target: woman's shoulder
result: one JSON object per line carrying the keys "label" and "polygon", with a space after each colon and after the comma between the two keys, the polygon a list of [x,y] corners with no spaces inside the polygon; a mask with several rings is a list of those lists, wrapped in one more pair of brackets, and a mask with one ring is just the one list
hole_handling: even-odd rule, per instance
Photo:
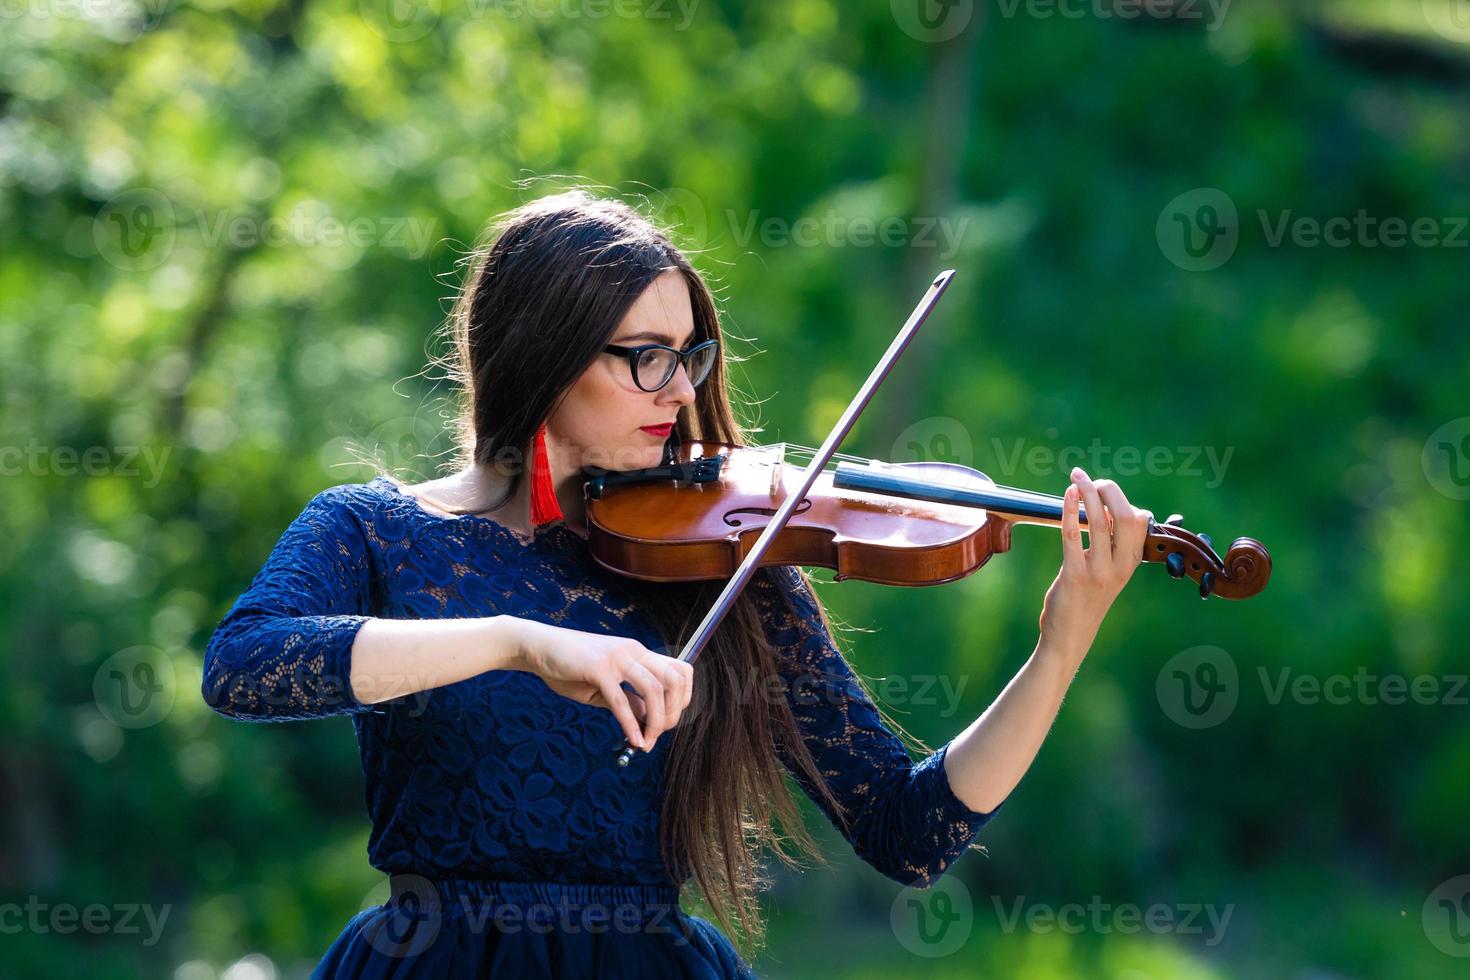
{"label": "woman's shoulder", "polygon": [[408,496],[393,479],[380,475],[366,481],[333,485],[319,491],[306,502],[300,520],[340,531],[358,530],[373,538],[382,538],[379,528],[409,521],[417,507],[412,497]]}

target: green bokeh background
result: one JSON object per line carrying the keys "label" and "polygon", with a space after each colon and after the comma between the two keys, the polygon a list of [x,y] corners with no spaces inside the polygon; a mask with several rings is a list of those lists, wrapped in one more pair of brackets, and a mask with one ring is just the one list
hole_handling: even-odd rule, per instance
{"label": "green bokeh background", "polygon": [[[302,978],[355,911],[383,899],[383,877],[366,864],[362,781],[350,722],[242,725],[211,714],[197,694],[206,639],[286,526],[318,489],[371,478],[353,450],[375,450],[405,478],[429,478],[447,450],[446,383],[424,369],[467,248],[493,214],[581,179],[670,220],[722,297],[741,412],[765,440],[819,444],[935,271],[959,270],[949,294],[842,449],[868,457],[962,461],[1012,485],[1059,493],[1072,460],[1221,543],[1248,533],[1272,549],[1275,578],[1256,600],[1203,603],[1155,567],[1142,568],[1112,611],[1033,769],[943,886],[971,900],[956,950],[935,956],[901,920],[913,895],[860,862],[812,809],[833,867],[776,876],[760,973],[772,977],[1434,978],[1463,975],[1470,949],[1467,690],[1470,307],[1470,13],[1460,0],[1299,3],[952,2],[888,2],[406,3],[342,0],[24,2],[0,10],[0,633],[0,903],[166,909],[161,933],[0,926],[0,974],[27,977]],[[1013,552],[958,584],[902,590],[817,577],[853,664],[869,679],[939,676],[960,687],[956,711],[893,692],[892,715],[934,747],[969,725],[1026,659],[1061,548],[1051,529],[1018,528]],[[1202,655],[1236,667],[1233,711],[1203,729],[1177,722],[1167,664]],[[143,657],[167,689],[147,724],[118,724],[108,672]],[[1174,926],[1126,928],[1150,908]],[[1387,703],[1398,681],[1428,695]],[[1067,918],[1068,903],[1113,910]],[[1196,905],[1230,917],[1218,932]]]}

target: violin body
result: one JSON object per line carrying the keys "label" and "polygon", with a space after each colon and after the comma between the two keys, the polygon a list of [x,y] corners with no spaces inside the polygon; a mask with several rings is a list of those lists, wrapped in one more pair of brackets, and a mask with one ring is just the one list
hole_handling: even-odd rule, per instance
{"label": "violin body", "polygon": [[[721,458],[717,474],[707,481],[686,483],[666,477],[604,486],[589,482],[585,501],[589,546],[594,559],[612,571],[651,581],[690,581],[731,578],[786,497],[798,488],[802,469],[785,461],[778,447],[740,447],[724,443],[693,441],[681,444],[676,465]],[[836,580],[855,579],[888,585],[925,586],[958,580],[980,569],[994,554],[1009,550],[1011,523],[982,509],[835,488],[831,471],[823,471],[761,560],[760,565],[820,566],[834,570]],[[995,485],[977,471],[942,462],[893,464],[923,479]]]}

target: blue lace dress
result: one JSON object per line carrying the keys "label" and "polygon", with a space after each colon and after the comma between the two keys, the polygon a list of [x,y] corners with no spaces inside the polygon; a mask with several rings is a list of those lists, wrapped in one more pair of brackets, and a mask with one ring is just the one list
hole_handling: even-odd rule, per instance
{"label": "blue lace dress", "polygon": [[[669,736],[621,770],[614,763],[622,732],[610,712],[563,698],[529,672],[503,670],[373,705],[357,702],[348,682],[354,635],[368,618],[460,618],[507,614],[586,631],[632,637],[655,649],[662,645],[657,632],[627,597],[627,581],[593,561],[585,539],[558,520],[527,536],[485,517],[436,515],[386,477],[324,489],[289,526],[250,585],[213,632],[206,650],[201,693],[213,710],[235,719],[266,722],[351,715],[359,743],[371,829],[367,857],[392,880],[390,899],[353,917],[320,962],[313,977],[752,977],[751,968],[714,924],[679,909],[679,890],[660,861],[657,819],[659,776]],[[916,764],[879,717],[821,623],[809,592],[791,568],[750,582],[792,693],[818,679],[834,696],[789,696],[806,745],[852,819],[844,834],[861,858],[901,884],[929,884],[963,853],[993,813],[971,811],[953,794],[942,765],[948,744]]]}

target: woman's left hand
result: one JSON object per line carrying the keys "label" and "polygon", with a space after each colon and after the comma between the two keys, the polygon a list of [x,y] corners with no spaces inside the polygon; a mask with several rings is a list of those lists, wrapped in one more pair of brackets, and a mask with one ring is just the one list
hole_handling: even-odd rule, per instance
{"label": "woman's left hand", "polygon": [[[1071,471],[1072,485],[1068,485],[1064,498],[1062,530],[1063,565],[1046,594],[1040,622],[1042,644],[1055,648],[1079,665],[1085,656],[1107,611],[1142,560],[1144,544],[1152,512],[1133,507],[1113,480],[1092,481],[1079,466]],[[1082,547],[1078,500],[1088,511],[1088,547]]]}

